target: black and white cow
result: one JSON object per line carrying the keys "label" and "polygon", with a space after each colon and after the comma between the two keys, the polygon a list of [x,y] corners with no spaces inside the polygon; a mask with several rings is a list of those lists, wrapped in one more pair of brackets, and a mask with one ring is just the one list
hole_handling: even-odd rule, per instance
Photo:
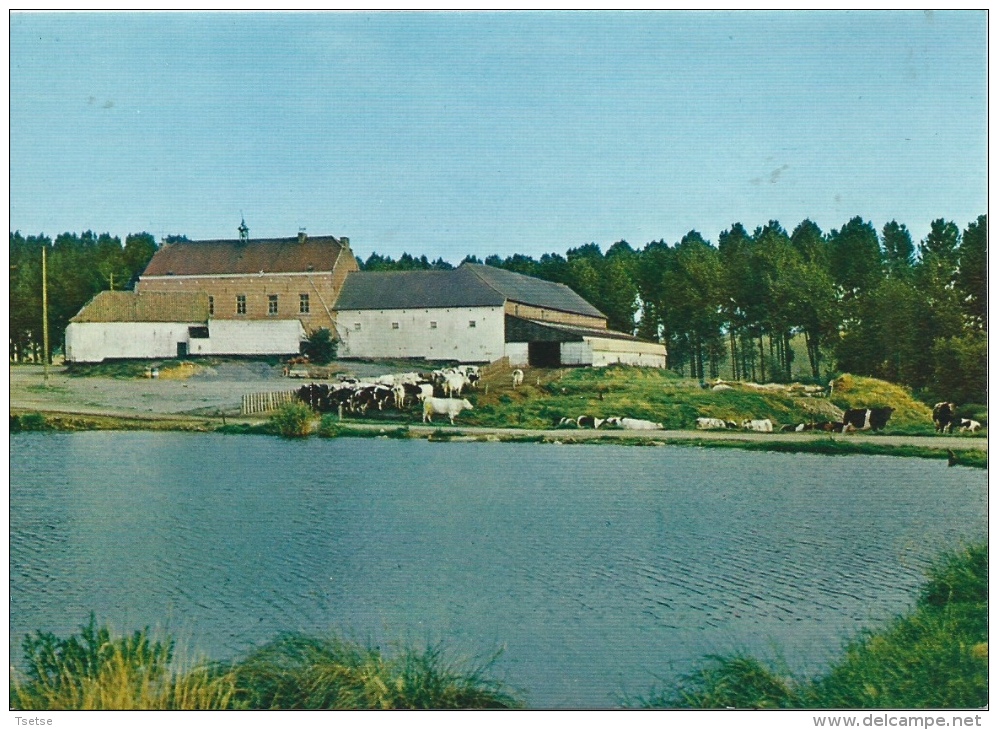
{"label": "black and white cow", "polygon": [[940,402],[935,404],[932,416],[936,432],[943,433],[951,433],[956,416],[956,407],[954,403],[950,402]]}
{"label": "black and white cow", "polygon": [[871,408],[845,410],[843,417],[843,430],[868,430],[879,431],[885,427],[894,409],[889,407]]}

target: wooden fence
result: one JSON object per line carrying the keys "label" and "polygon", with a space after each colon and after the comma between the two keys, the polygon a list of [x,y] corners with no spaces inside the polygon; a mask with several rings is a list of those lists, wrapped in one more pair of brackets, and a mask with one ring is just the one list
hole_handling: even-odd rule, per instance
{"label": "wooden fence", "polygon": [[242,396],[241,415],[250,415],[272,411],[296,400],[296,390],[286,391],[255,393],[245,394]]}

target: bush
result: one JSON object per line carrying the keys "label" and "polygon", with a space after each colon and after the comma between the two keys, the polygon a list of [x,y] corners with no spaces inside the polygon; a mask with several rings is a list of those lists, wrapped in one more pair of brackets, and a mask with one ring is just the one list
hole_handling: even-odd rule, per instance
{"label": "bush", "polygon": [[301,402],[285,404],[269,419],[269,424],[277,433],[286,438],[303,438],[308,436],[311,431],[311,424],[313,417],[313,410]]}
{"label": "bush", "polygon": [[51,430],[51,426],[43,415],[39,413],[31,413],[20,415],[10,415],[10,432],[14,433],[25,431],[46,431]]}
{"label": "bush", "polygon": [[325,365],[337,357],[338,343],[328,328],[320,328],[311,333],[304,343],[303,352],[309,359],[313,363],[320,365]]}

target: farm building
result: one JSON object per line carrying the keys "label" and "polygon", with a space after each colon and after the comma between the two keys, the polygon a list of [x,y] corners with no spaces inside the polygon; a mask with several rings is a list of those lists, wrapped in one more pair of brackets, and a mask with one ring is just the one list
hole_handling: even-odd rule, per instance
{"label": "farm building", "polygon": [[452,271],[358,272],[348,275],[335,308],[341,357],[368,358],[418,358],[467,362],[487,362],[506,356],[511,363],[539,366],[628,364],[665,367],[665,348],[661,344],[645,342],[625,333],[608,330],[606,316],[566,286],[483,265],[465,264]]}
{"label": "farm building", "polygon": [[169,358],[202,355],[282,355],[298,353],[304,332],[298,319],[243,321],[211,318],[209,314],[209,299],[206,293],[141,292],[104,291],[95,296],[70,322],[66,329],[65,354],[67,362],[100,362],[107,359]]}
{"label": "farm building", "polygon": [[443,361],[489,362],[505,356],[513,363],[538,366],[630,364],[665,368],[665,346],[607,329],[607,317],[567,286],[479,264],[465,264],[451,271],[361,272],[346,238],[327,236],[250,240],[244,223],[238,240],[184,241],[164,245],[155,253],[133,292],[102,292],[72,319],[66,334],[66,361],[93,362],[111,358],[155,358],[206,355],[263,355],[299,353],[301,340],[318,328],[327,328],[338,336],[340,358],[418,358]]}
{"label": "farm building", "polygon": [[136,285],[136,292],[202,293],[208,296],[209,315],[215,320],[246,321],[297,320],[308,333],[324,326],[332,331],[335,327],[334,305],[348,273],[359,268],[346,237],[338,239],[331,236],[310,237],[301,232],[296,238],[250,239],[244,223],[240,228],[241,238],[234,240],[187,241],[165,244],[155,254]]}

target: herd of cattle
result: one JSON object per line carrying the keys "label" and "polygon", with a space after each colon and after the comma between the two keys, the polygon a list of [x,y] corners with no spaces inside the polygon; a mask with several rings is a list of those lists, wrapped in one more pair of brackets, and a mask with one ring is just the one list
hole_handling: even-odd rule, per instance
{"label": "herd of cattle", "polygon": [[[778,429],[782,432],[800,432],[819,431],[837,433],[868,430],[879,431],[885,427],[894,409],[888,407],[876,408],[851,409],[845,411],[841,421],[835,422],[822,421],[816,422],[804,422],[796,424],[786,424]],[[696,427],[701,430],[728,429],[740,428],[758,432],[771,433],[776,429],[771,419],[756,419],[744,420],[740,423],[716,418],[697,418]]]}
{"label": "herd of cattle", "polygon": [[481,378],[478,366],[467,365],[424,373],[412,372],[379,376],[372,381],[364,381],[350,377],[341,377],[337,384],[313,383],[299,388],[296,393],[299,400],[320,413],[343,412],[355,415],[365,415],[370,411],[384,411],[389,410],[408,411],[419,403],[422,407],[423,420],[432,422],[432,415],[447,415],[452,423],[455,416],[463,410],[472,408],[471,402],[461,396],[466,389],[476,387]]}
{"label": "herd of cattle", "polygon": [[[411,372],[379,376],[370,382],[343,376],[336,384],[314,383],[298,388],[297,395],[299,400],[319,413],[334,412],[364,415],[371,411],[396,410],[404,413],[419,405],[424,423],[431,423],[434,415],[446,416],[452,425],[456,416],[465,410],[473,410],[473,404],[462,395],[468,389],[475,389],[482,377],[478,366],[465,365],[425,373]],[[837,433],[871,430],[878,431],[884,429],[895,409],[888,407],[848,409],[844,412],[841,421],[822,421],[783,425],[778,430],[782,432],[800,432],[819,431]],[[602,418],[589,415],[556,419],[554,425],[559,428],[616,428],[628,430],[663,430],[663,423],[622,416]],[[932,416],[936,432],[951,434],[955,426],[961,432],[976,433],[982,424],[975,420],[958,417],[956,405],[948,401],[935,404]],[[700,430],[740,429],[764,433],[773,433],[777,426],[769,418],[735,421],[709,417],[696,418],[696,428]],[[512,384],[515,388],[523,383],[524,371],[517,369],[512,372]]]}

